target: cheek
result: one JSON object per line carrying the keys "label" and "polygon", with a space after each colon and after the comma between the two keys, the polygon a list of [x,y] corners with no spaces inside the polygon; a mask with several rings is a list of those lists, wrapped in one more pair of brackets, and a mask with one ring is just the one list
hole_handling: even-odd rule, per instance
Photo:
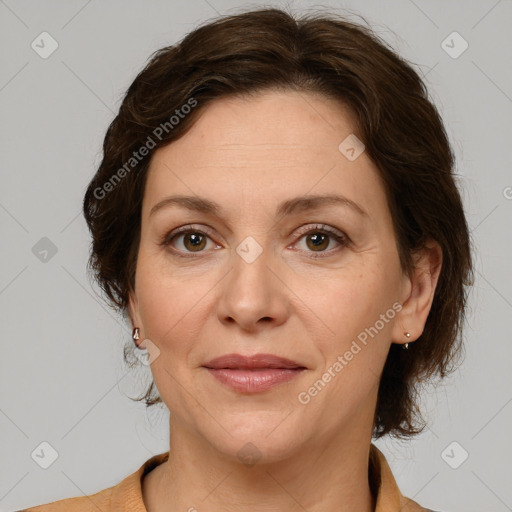
{"label": "cheek", "polygon": [[[327,429],[334,427],[345,418],[359,414],[373,414],[361,405],[366,404],[369,396],[374,397],[378,390],[379,378],[389,350],[390,334],[396,312],[392,306],[395,301],[397,285],[395,267],[376,264],[374,266],[366,265],[364,270],[341,272],[337,278],[331,279],[323,294],[317,288],[311,300],[312,310],[314,299],[320,306],[318,316],[321,320],[318,325],[327,324],[331,335],[316,337],[318,350],[322,353],[323,365],[309,383],[315,393],[317,388],[322,389],[318,394],[319,398],[311,399],[312,410],[322,417]],[[326,403],[338,403],[344,406],[339,408],[325,407]]]}
{"label": "cheek", "polygon": [[[389,265],[365,265],[359,268],[341,269],[337,275],[323,281],[321,286],[312,287],[310,282],[303,290],[303,296],[308,297],[307,304],[318,317],[320,328],[329,334],[323,338],[322,351],[327,352],[326,356],[331,359],[349,348],[353,340],[372,340],[386,338],[391,330],[393,315],[386,315],[397,298],[397,278],[391,261]],[[385,315],[385,321],[381,320],[381,315]]]}
{"label": "cheek", "polygon": [[170,273],[168,269],[162,269],[158,258],[152,258],[142,255],[138,261],[136,281],[139,309],[146,337],[156,344],[160,352],[158,356],[151,365],[151,373],[160,396],[169,410],[180,411],[192,418],[193,414],[189,410],[190,396],[184,391],[190,379],[189,370],[190,354],[204,330],[204,307],[205,301],[200,299],[208,292],[207,282],[198,276],[188,277],[176,272]]}
{"label": "cheek", "polygon": [[172,274],[160,268],[159,261],[142,256],[138,261],[137,274],[137,287],[140,313],[144,327],[146,337],[151,339],[165,350],[172,350],[186,347],[189,341],[194,339],[202,323],[197,318],[201,311],[201,298],[206,292],[208,288],[205,280],[195,276],[186,277],[182,274]]}

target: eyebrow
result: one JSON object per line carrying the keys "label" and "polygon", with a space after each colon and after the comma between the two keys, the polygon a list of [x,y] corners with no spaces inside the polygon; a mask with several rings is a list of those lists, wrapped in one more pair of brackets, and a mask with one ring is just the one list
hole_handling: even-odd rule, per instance
{"label": "eyebrow", "polygon": [[[337,205],[347,207],[360,215],[368,217],[368,213],[361,208],[358,204],[343,195],[335,194],[328,194],[324,195],[307,195],[294,198],[285,201],[279,204],[276,209],[276,217],[281,218],[292,214],[323,207],[331,205]],[[219,204],[207,199],[198,196],[178,195],[174,195],[165,198],[153,206],[150,211],[149,216],[165,207],[176,206],[193,211],[199,212],[216,216],[223,219],[222,208]]]}

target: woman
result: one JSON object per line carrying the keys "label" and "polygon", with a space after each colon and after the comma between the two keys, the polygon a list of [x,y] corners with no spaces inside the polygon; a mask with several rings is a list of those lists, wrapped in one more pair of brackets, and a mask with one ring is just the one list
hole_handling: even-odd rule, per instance
{"label": "woman", "polygon": [[386,435],[408,438],[424,428],[415,399],[419,384],[450,371],[459,352],[471,266],[468,227],[453,175],[454,158],[440,117],[417,73],[368,29],[332,14],[298,18],[278,9],[264,9],[222,18],[193,30],[180,44],[159,50],[132,83],[104,141],[104,158],[86,193],[83,210],[93,238],[90,266],[110,302],[128,317],[137,350],[146,350],[154,381],[143,398],[149,406],[162,401],[170,411],[170,451],[154,456],[119,484],[93,495],[68,499],[28,509],[34,511],[282,510],[386,512],[428,510],[401,494],[384,456],[371,441]]}

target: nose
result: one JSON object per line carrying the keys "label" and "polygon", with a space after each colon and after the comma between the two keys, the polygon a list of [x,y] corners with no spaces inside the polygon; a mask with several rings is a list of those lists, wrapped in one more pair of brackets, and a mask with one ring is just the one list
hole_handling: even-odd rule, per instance
{"label": "nose", "polygon": [[255,260],[245,259],[235,251],[233,255],[233,267],[222,281],[222,285],[219,291],[220,295],[217,308],[217,314],[220,321],[225,324],[237,324],[243,331],[257,332],[268,327],[268,325],[279,326],[285,322],[289,314],[289,304],[287,297],[289,290],[279,272],[279,267],[273,259],[269,251],[264,250]]}

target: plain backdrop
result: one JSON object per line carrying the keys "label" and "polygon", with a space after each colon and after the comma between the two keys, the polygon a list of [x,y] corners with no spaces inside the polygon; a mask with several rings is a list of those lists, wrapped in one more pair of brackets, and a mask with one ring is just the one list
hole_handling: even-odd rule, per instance
{"label": "plain backdrop", "polygon": [[[386,439],[375,443],[384,451],[403,494],[434,510],[461,512],[504,512],[512,509],[512,486],[509,462],[512,451],[512,355],[511,322],[512,310],[511,239],[512,213],[511,130],[512,98],[512,1],[468,1],[374,0],[314,3],[211,0],[166,1],[118,0],[27,1],[0,0],[0,214],[1,236],[0,293],[0,512],[96,492],[119,482],[151,456],[168,450],[168,412],[155,408],[148,411],[128,398],[142,392],[150,381],[149,369],[131,370],[123,365],[122,348],[131,341],[129,327],[103,303],[85,274],[90,238],[81,211],[82,195],[100,160],[104,132],[118,109],[122,95],[154,50],[175,43],[201,22],[251,6],[290,6],[297,14],[317,7],[364,15],[380,36],[412,63],[425,80],[442,115],[457,158],[457,171],[475,247],[475,278],[465,336],[466,358],[458,371],[426,395],[423,406],[430,428],[406,444]],[[42,447],[58,458],[45,470],[33,454]],[[45,59],[40,55],[57,44],[57,49]]]}

